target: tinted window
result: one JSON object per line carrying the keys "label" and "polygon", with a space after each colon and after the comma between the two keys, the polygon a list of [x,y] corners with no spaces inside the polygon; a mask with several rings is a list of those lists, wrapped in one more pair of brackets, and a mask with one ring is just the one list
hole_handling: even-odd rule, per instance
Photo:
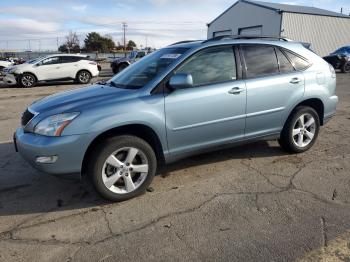
{"label": "tinted window", "polygon": [[283,73],[287,73],[295,71],[294,67],[293,66],[287,58],[280,50],[281,49],[275,48],[276,54],[278,59],[280,72]]}
{"label": "tinted window", "polygon": [[245,58],[247,70],[247,78],[266,76],[279,73],[278,63],[274,49],[274,47],[270,46],[258,46],[249,45],[241,47]]}
{"label": "tinted window", "polygon": [[285,52],[289,58],[292,62],[293,65],[296,70],[304,70],[310,66],[310,63],[304,59],[290,52],[285,50]]}
{"label": "tinted window", "polygon": [[61,59],[61,63],[70,63],[77,62],[83,59],[81,57],[67,56],[62,56]]}
{"label": "tinted window", "polygon": [[59,62],[59,57],[52,57],[45,59],[38,64],[42,65],[47,65],[58,64]]}
{"label": "tinted window", "polygon": [[206,85],[211,84],[235,80],[236,78],[236,66],[234,52],[232,47],[224,47],[226,48],[213,49],[207,50],[198,54],[193,56],[180,67],[175,73],[186,73],[191,74],[193,78],[194,86]]}

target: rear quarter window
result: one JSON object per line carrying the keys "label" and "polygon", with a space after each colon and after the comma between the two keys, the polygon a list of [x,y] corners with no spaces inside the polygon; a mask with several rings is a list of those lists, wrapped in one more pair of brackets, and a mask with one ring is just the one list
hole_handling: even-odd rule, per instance
{"label": "rear quarter window", "polygon": [[292,63],[295,69],[299,71],[303,71],[310,67],[311,65],[310,61],[309,63],[305,58],[303,58],[289,51],[284,49],[283,51],[284,51]]}

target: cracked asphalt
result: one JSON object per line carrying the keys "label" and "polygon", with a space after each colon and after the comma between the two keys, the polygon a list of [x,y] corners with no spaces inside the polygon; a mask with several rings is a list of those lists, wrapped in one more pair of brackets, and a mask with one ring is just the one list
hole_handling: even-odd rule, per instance
{"label": "cracked asphalt", "polygon": [[[53,176],[41,173],[32,168],[15,152],[11,141],[12,133],[18,124],[21,112],[33,101],[49,94],[78,87],[73,84],[54,83],[48,86],[42,85],[33,89],[24,89],[9,87],[0,87],[0,159],[0,261],[350,261],[350,81],[350,75],[338,74],[338,93],[340,101],[336,117],[322,128],[318,141],[309,152],[298,155],[289,155],[282,151],[276,141],[260,142],[193,157],[168,166],[164,172],[156,177],[149,192],[135,199],[121,203],[109,203],[100,198],[87,181],[72,175],[62,176]],[[109,71],[105,68],[102,75],[108,77]]]}

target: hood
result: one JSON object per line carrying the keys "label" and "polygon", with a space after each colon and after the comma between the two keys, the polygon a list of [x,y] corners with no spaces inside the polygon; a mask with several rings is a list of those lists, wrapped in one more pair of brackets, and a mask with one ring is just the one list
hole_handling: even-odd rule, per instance
{"label": "hood", "polygon": [[116,101],[126,99],[130,94],[135,93],[134,90],[120,89],[106,85],[95,85],[59,93],[43,98],[33,103],[29,108],[37,113],[41,113],[51,111],[55,111],[54,113],[70,112],[75,111],[80,111],[86,108],[92,107],[98,104],[110,102],[112,100]]}

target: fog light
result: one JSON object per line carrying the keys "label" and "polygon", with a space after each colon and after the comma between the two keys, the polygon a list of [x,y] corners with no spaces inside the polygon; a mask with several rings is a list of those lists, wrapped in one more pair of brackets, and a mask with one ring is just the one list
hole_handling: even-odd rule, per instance
{"label": "fog light", "polygon": [[47,164],[51,164],[56,162],[58,158],[57,156],[40,156],[42,157],[37,157],[36,160],[37,163]]}

